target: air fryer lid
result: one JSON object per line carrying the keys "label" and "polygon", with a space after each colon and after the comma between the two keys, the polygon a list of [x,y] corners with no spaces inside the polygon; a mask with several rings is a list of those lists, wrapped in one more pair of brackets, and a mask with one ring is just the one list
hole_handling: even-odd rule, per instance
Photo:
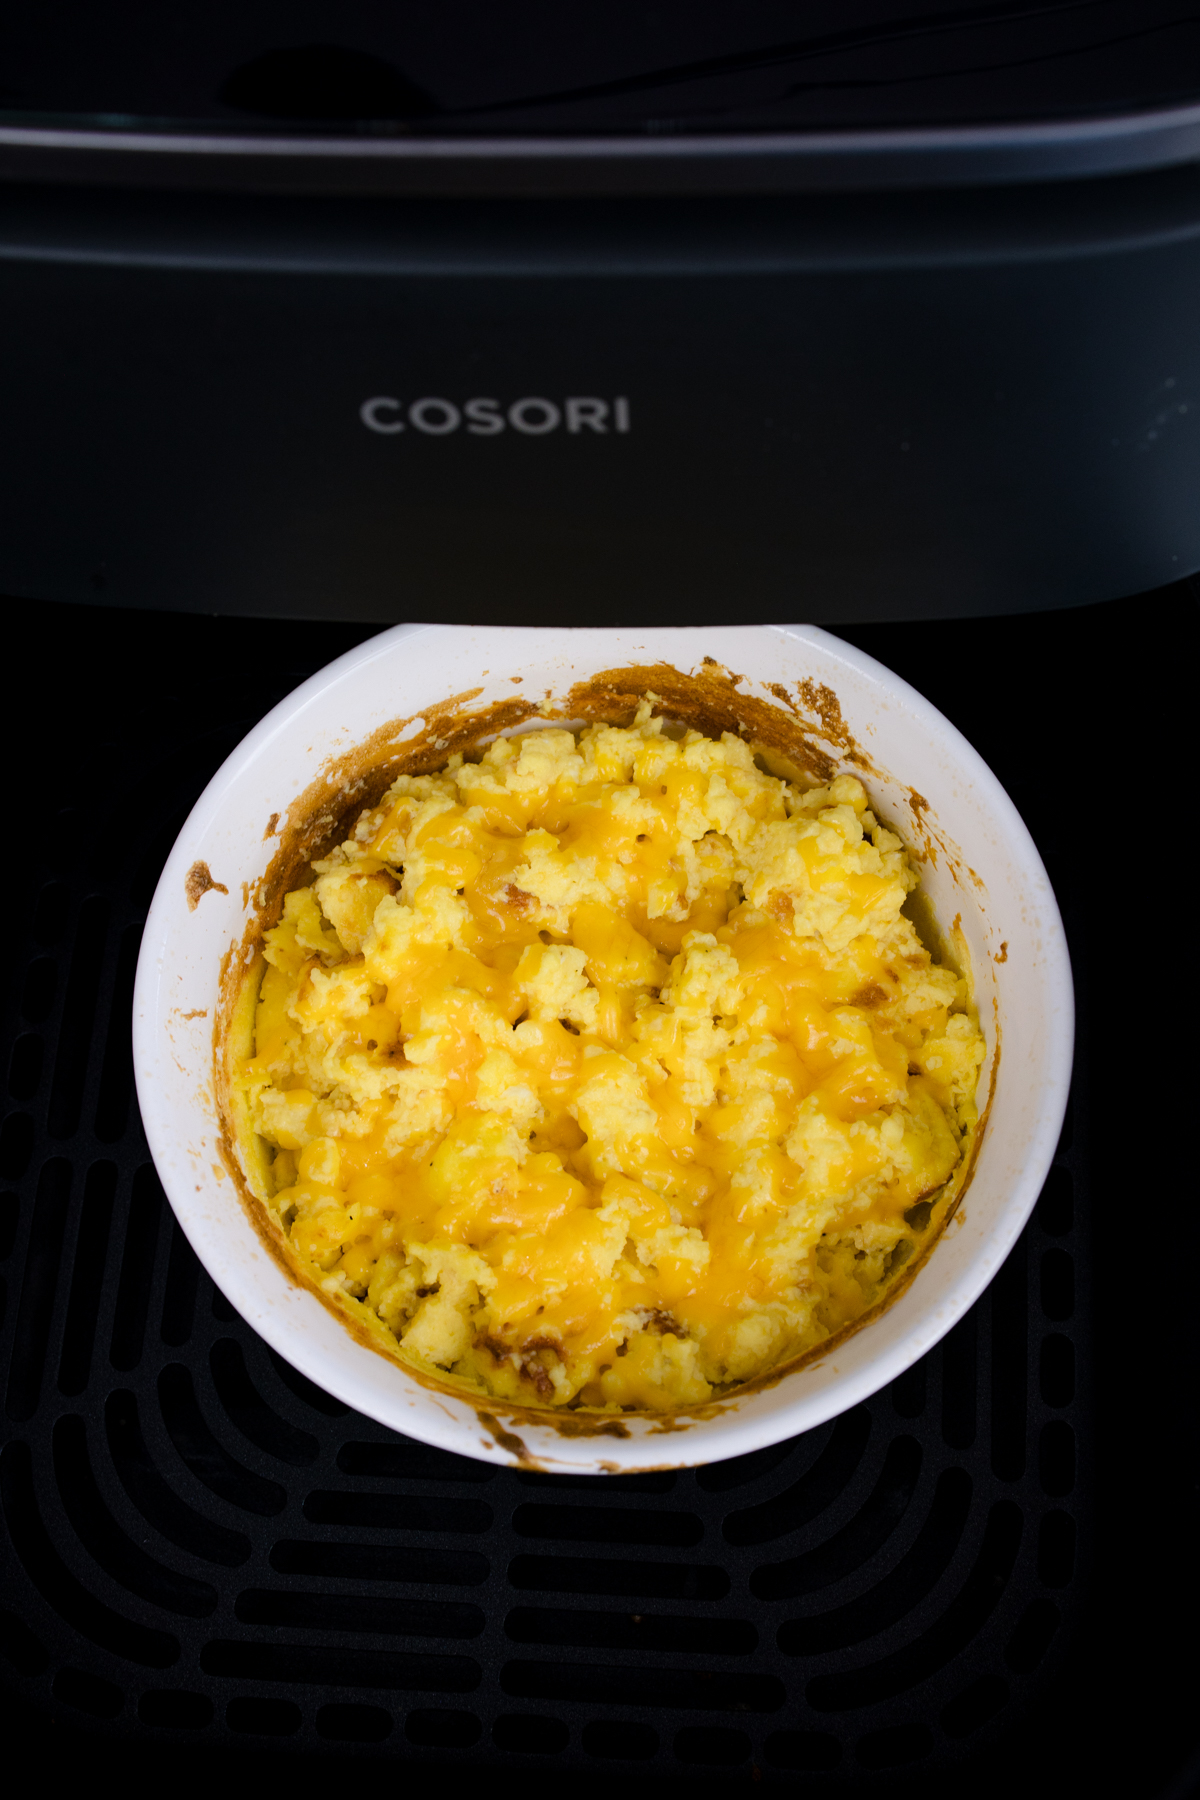
{"label": "air fryer lid", "polygon": [[1200,20],[1186,0],[1005,0],[967,6],[952,0],[760,0],[737,7],[670,0],[651,9],[632,0],[565,9],[551,0],[511,8],[479,0],[282,4],[95,7],[83,0],[48,0],[38,8],[11,9],[0,28],[0,153],[10,173],[73,172],[126,168],[124,179],[432,191],[641,191],[693,187],[754,188],[1034,178],[1164,165],[1200,151]]}
{"label": "air fryer lid", "polygon": [[1200,19],[1183,0],[1075,0],[1055,5],[836,0],[740,6],[416,4],[102,7],[48,0],[0,19],[0,591],[21,596],[298,617],[578,623],[908,619],[1047,608],[1145,590],[1200,569]]}

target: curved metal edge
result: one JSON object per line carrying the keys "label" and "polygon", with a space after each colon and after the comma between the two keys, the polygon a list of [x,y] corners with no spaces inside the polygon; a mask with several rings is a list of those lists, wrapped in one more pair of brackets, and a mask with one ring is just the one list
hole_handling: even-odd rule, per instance
{"label": "curved metal edge", "polygon": [[477,139],[299,137],[89,130],[0,125],[0,181],[16,182],[429,196],[671,195],[893,189],[1064,180],[1137,172],[1200,160],[1199,103],[1185,107],[1072,121],[861,132],[763,133],[734,136],[481,138]]}

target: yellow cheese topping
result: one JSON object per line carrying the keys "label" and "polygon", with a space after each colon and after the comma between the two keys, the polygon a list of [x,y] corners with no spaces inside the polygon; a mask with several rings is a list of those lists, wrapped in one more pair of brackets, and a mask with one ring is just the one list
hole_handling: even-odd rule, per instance
{"label": "yellow cheese topping", "polygon": [[287,895],[281,923],[268,932],[253,1055],[235,1072],[247,1116],[273,1153],[271,1200],[297,1262],[329,1292],[370,1310],[414,1365],[500,1398],[537,1405],[656,1410],[698,1403],[822,1342],[877,1301],[937,1216],[975,1120],[975,1093],[984,1047],[962,979],[933,962],[901,907],[917,880],[901,842],[874,819],[860,781],[845,775],[809,792],[761,770],[743,740],[666,731],[647,700],[631,728],[543,729],[493,742],[477,762],[454,757],[442,774],[401,777],[304,887]]}

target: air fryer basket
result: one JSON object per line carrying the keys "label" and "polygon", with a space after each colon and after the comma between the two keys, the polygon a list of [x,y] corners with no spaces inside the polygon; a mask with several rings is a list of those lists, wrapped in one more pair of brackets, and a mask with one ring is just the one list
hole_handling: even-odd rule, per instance
{"label": "air fryer basket", "polygon": [[[1049,1709],[1067,1726],[1096,1680],[1098,1368],[1092,1344],[1095,1108],[1087,1025],[1099,992],[1084,938],[1088,839],[1065,831],[1038,775],[1079,751],[1080,701],[1041,721],[1037,759],[1015,740],[1006,708],[1015,678],[1044,700],[1072,643],[1115,644],[1136,602],[1052,619],[859,630],[856,640],[919,684],[973,736],[1024,808],[1057,886],[1076,960],[1083,1031],[1072,1110],[1047,1187],[1023,1239],[984,1298],[933,1354],[869,1403],[790,1443],[709,1469],[597,1481],[493,1470],[401,1439],[330,1401],[264,1347],[203,1275],[166,1207],[144,1143],[132,1090],[128,1010],[141,922],[163,858],[195,796],[234,743],[278,696],[366,631],[147,617],[47,605],[33,613],[41,649],[64,664],[71,719],[42,771],[52,789],[21,886],[0,1161],[5,1319],[1,1663],[22,1720],[40,1717],[93,1758],[158,1748],[173,1761],[248,1751],[337,1753],[385,1770],[404,1763],[585,1778],[644,1771],[661,1782],[705,1776],[827,1793],[893,1792],[898,1780],[981,1779],[1005,1757],[1024,1758]],[[135,644],[158,671],[149,687],[119,673]],[[110,691],[90,678],[104,645]]]}

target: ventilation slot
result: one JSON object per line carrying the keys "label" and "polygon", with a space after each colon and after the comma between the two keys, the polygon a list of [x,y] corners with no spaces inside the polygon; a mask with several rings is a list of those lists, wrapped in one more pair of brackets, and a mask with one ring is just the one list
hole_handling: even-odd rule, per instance
{"label": "ventilation slot", "polygon": [[76,1242],[69,1303],[66,1313],[59,1373],[59,1389],[64,1395],[75,1396],[85,1391],[91,1372],[96,1328],[107,1263],[107,1256],[117,1179],[117,1168],[112,1162],[98,1162],[88,1169]]}
{"label": "ventilation slot", "polygon": [[591,1594],[678,1600],[710,1601],[723,1599],[730,1590],[730,1578],[723,1569],[689,1562],[670,1563],[523,1555],[510,1562],[507,1581],[513,1588],[554,1593]]}
{"label": "ventilation slot", "polygon": [[477,1662],[462,1656],[347,1649],[325,1644],[290,1644],[219,1640],[206,1645],[201,1654],[201,1668],[210,1675],[241,1680],[281,1682],[360,1689],[456,1693],[473,1692],[482,1677]]}
{"label": "ventilation slot", "polygon": [[101,1067],[96,1112],[96,1136],[102,1143],[109,1144],[120,1140],[126,1128],[133,1088],[132,1043],[130,1025],[136,967],[142,932],[140,924],[126,928],[121,937],[105,1047]]}
{"label": "ventilation slot", "polygon": [[389,1544],[322,1542],[302,1540],[283,1540],[272,1547],[269,1564],[276,1572],[287,1575],[393,1583],[476,1586],[486,1582],[491,1569],[487,1558],[475,1552],[411,1547]]}
{"label": "ventilation slot", "polygon": [[141,1357],[158,1236],[165,1202],[159,1182],[151,1165],[145,1165],[136,1172],[133,1181],[112,1332],[110,1359],[114,1368],[125,1372],[135,1368]]}
{"label": "ventilation slot", "polygon": [[697,1544],[703,1536],[703,1524],[693,1514],[582,1506],[559,1506],[528,1503],[518,1507],[513,1514],[513,1529],[522,1537],[586,1542],[688,1547]]}
{"label": "ventilation slot", "polygon": [[176,1220],[172,1218],[170,1224],[170,1247],[163,1303],[160,1337],[163,1343],[173,1348],[178,1348],[188,1343],[192,1333],[200,1274],[200,1267]]}
{"label": "ventilation slot", "polygon": [[72,1178],[71,1164],[58,1157],[43,1165],[37,1189],[8,1382],[6,1408],[10,1420],[27,1422],[37,1409],[51,1328]]}
{"label": "ventilation slot", "polygon": [[240,1595],[234,1612],[241,1623],[283,1628],[390,1636],[413,1636],[425,1638],[470,1639],[482,1634],[486,1617],[478,1606],[458,1603],[402,1599],[392,1595],[378,1598],[360,1593],[331,1593],[251,1589]]}
{"label": "ventilation slot", "polygon": [[65,998],[48,1113],[49,1134],[59,1140],[69,1138],[78,1126],[88,1068],[95,1011],[101,975],[108,910],[105,900],[95,896],[85,900],[81,908]]}
{"label": "ventilation slot", "polygon": [[738,1656],[749,1655],[756,1648],[758,1633],[748,1622],[700,1617],[680,1617],[650,1613],[582,1611],[524,1607],[511,1610],[504,1624],[507,1637],[518,1643],[620,1650],[642,1650],[646,1652]]}
{"label": "ventilation slot", "polygon": [[438,1496],[410,1495],[321,1490],[311,1493],[304,1502],[304,1517],[315,1523],[391,1530],[398,1529],[456,1534],[485,1532],[492,1523],[492,1509],[482,1502]]}
{"label": "ventilation slot", "polygon": [[502,1691],[514,1697],[552,1701],[583,1701],[593,1704],[765,1713],[775,1712],[784,1703],[785,1691],[777,1677],[733,1673],[716,1669],[699,1670],[658,1667],[583,1664],[564,1661],[552,1662],[512,1661],[501,1670]]}

